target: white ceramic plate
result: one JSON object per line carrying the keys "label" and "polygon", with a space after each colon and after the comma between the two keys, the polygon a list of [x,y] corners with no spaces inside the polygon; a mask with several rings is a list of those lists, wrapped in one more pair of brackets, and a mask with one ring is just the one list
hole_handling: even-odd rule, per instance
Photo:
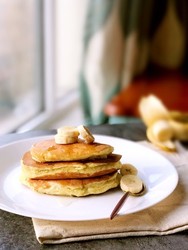
{"label": "white ceramic plate", "polygon": [[[109,218],[110,215],[114,207],[122,195],[122,191],[118,189],[109,191],[103,194],[79,198],[75,197],[60,197],[47,195],[36,193],[24,186],[19,182],[20,164],[20,159],[25,151],[29,150],[32,144],[37,141],[49,138],[49,136],[43,136],[17,141],[6,145],[0,148],[0,209],[13,213],[25,216],[43,219],[54,220],[74,221],[81,220],[91,220],[105,218]],[[96,141],[109,144],[115,147],[114,153],[122,154],[122,163],[130,163],[136,166],[139,172],[139,176],[143,179],[147,187],[147,192],[144,196],[138,197],[129,197],[126,201],[119,214],[128,214],[140,211],[156,204],[164,199],[173,192],[178,182],[178,175],[174,166],[165,158],[158,153],[134,142],[128,140],[107,136],[95,135]]]}

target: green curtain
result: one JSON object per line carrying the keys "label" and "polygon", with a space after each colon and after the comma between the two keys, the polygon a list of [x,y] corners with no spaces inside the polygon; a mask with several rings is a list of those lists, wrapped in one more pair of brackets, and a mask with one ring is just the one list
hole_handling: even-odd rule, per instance
{"label": "green curtain", "polygon": [[83,58],[80,75],[80,90],[86,125],[106,123],[107,119],[103,112],[104,105],[113,95],[130,84],[133,78],[146,71],[153,65],[168,69],[176,69],[181,67],[187,73],[187,48],[188,14],[188,0],[90,0],[88,4],[87,15],[85,22],[84,35],[83,41],[84,47]]}

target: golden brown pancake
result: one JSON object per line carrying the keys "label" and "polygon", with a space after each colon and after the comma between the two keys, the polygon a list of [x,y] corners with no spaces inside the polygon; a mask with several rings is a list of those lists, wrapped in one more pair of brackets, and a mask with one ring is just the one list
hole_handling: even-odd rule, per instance
{"label": "golden brown pancake", "polygon": [[52,195],[75,196],[84,196],[103,193],[110,189],[117,187],[120,181],[120,175],[118,171],[121,167],[121,155],[113,154],[114,149],[111,145],[95,142],[87,143],[82,140],[78,139],[78,142],[70,144],[57,144],[54,139],[40,141],[32,145],[30,151],[24,154],[21,160],[21,169],[20,182],[37,192]]}
{"label": "golden brown pancake", "polygon": [[70,162],[71,161],[51,162],[44,162],[46,163],[37,162],[32,159],[30,152],[26,152],[23,157],[21,161],[21,167],[22,174],[25,178],[34,179],[59,179],[82,178],[86,178],[90,177],[99,176],[111,173],[121,168],[121,164],[120,159],[121,155],[114,154],[110,154],[106,159],[87,160]]}
{"label": "golden brown pancake", "polygon": [[119,184],[120,178],[119,174],[116,172],[114,173],[105,175],[98,177],[89,178],[83,179],[76,179],[54,180],[35,180],[27,179],[22,176],[21,175],[20,181],[25,185],[37,192],[52,195],[74,196],[85,196],[95,194],[100,194],[105,192],[110,189],[117,187]]}
{"label": "golden brown pancake", "polygon": [[38,142],[33,145],[32,146],[30,150],[32,158],[36,161],[38,162],[42,162],[63,161],[74,161],[86,159],[90,158],[94,158],[105,157],[109,154],[113,152],[114,148],[111,146],[106,144],[96,143],[96,142],[89,144],[87,144],[80,140],[78,143],[68,144],[56,144],[54,139],[49,139],[51,140],[46,140]]}

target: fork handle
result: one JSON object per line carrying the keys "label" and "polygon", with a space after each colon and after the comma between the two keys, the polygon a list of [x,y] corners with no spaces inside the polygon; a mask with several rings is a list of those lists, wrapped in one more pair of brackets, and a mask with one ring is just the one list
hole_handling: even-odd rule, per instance
{"label": "fork handle", "polygon": [[129,192],[125,192],[125,193],[121,198],[114,208],[110,216],[111,221],[118,213],[125,201],[129,194]]}

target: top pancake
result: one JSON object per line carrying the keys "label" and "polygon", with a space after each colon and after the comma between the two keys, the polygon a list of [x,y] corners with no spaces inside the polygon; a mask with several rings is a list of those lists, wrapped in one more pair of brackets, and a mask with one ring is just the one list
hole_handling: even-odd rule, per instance
{"label": "top pancake", "polygon": [[80,140],[78,143],[68,144],[56,144],[55,140],[54,139],[50,139],[48,140],[44,140],[33,144],[30,150],[31,155],[34,160],[39,162],[43,162],[64,161],[73,161],[86,159],[95,158],[102,158],[113,152],[114,148],[111,145],[98,143],[96,142],[89,144],[87,144]]}

